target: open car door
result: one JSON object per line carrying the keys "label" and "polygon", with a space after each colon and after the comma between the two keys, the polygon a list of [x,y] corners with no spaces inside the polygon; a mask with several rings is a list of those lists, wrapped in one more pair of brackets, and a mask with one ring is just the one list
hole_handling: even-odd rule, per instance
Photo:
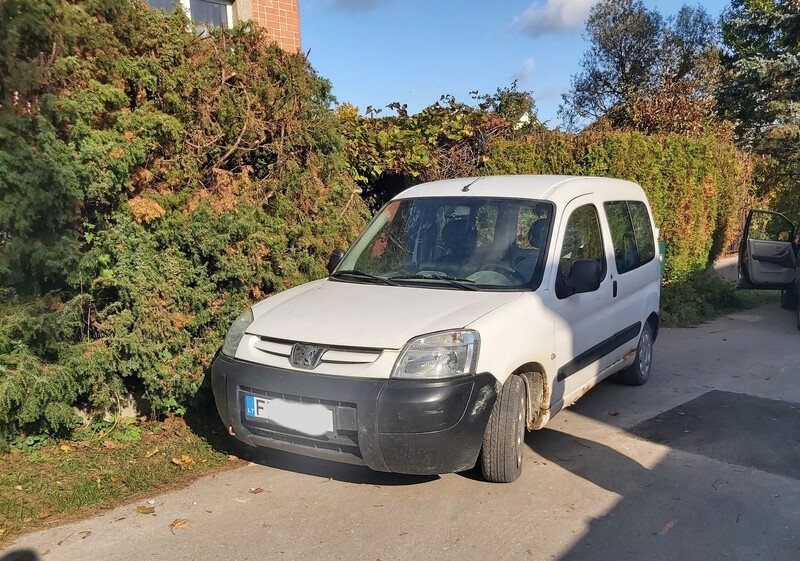
{"label": "open car door", "polygon": [[739,270],[737,288],[779,289],[794,292],[795,272],[797,261],[795,238],[795,226],[783,215],[777,212],[762,210],[751,210],[748,215],[739,250],[738,264]]}

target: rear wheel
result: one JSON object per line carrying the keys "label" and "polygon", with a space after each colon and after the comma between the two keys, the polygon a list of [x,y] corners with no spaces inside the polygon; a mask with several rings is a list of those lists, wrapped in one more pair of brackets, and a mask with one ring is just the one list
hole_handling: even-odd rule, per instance
{"label": "rear wheel", "polygon": [[645,383],[649,377],[652,362],[653,340],[653,330],[650,322],[646,322],[641,333],[634,363],[629,367],[623,370],[619,373],[618,378],[623,384],[635,386],[641,385]]}
{"label": "rear wheel", "polygon": [[480,460],[483,475],[488,481],[502,483],[514,482],[521,473],[522,457],[526,424],[526,395],[524,383],[520,376],[512,376],[503,386],[496,400],[489,419],[484,437]]}

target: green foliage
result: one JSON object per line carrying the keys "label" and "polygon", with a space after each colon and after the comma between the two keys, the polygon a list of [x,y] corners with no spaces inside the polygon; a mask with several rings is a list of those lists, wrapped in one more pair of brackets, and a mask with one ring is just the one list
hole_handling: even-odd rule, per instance
{"label": "green foliage", "polygon": [[[439,101],[416,114],[409,115],[405,106],[395,103],[388,105],[397,115],[379,118],[380,109],[368,108],[366,117],[359,116],[357,108],[347,104],[339,105],[338,112],[352,174],[363,187],[363,196],[373,210],[377,210],[392,197],[412,182],[427,181],[444,178],[472,175],[485,155],[489,140],[508,133],[523,114],[532,115],[527,130],[541,126],[533,113],[534,107],[530,93],[519,92],[513,83],[509,88],[500,88],[492,95],[473,94],[478,102],[476,107],[457,102],[452,96],[443,96]],[[390,176],[400,177],[399,181],[383,181]]]}
{"label": "green foliage", "polygon": [[773,157],[792,168],[790,172],[796,177],[800,159],[800,117],[796,109],[800,99],[800,73],[797,62],[800,51],[800,6],[794,0],[734,0],[731,8],[723,17],[723,36],[726,49],[724,60],[727,75],[719,93],[721,107],[724,115],[736,123],[736,131],[741,144]]}
{"label": "green foliage", "polygon": [[678,327],[696,325],[715,318],[735,310],[751,307],[776,298],[776,293],[768,291],[739,291],[731,284],[719,278],[715,273],[699,271],[678,282],[668,284],[662,287],[660,314],[664,325]]}
{"label": "green foliage", "polygon": [[367,219],[367,210],[350,175],[336,116],[330,111],[330,84],[316,75],[302,55],[281,52],[260,30],[247,25],[196,37],[180,9],[169,15],[129,0],[88,0],[84,2],[44,2],[31,12],[29,3],[3,2],[0,29],[3,98],[0,119],[0,285],[6,286],[0,319],[0,437],[68,430],[75,425],[74,405],[97,412],[115,409],[119,398],[131,390],[140,391],[156,413],[181,412],[190,404],[232,319],[250,302],[324,274],[324,265],[332,248],[348,245]]}
{"label": "green foliage", "polygon": [[12,442],[12,446],[21,451],[30,453],[40,449],[48,444],[49,444],[49,437],[45,434],[40,434],[36,435],[21,435],[14,438]]}
{"label": "green foliage", "polygon": [[72,440],[78,442],[92,442],[101,440],[106,438],[114,442],[125,443],[138,442],[142,436],[142,431],[133,418],[115,418],[108,420],[104,420],[97,418],[92,421],[77,429],[71,435]]}

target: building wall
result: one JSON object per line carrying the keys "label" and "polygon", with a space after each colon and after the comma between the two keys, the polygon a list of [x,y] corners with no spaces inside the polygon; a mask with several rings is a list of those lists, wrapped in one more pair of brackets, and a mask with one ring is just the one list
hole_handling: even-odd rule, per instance
{"label": "building wall", "polygon": [[251,19],[257,24],[266,30],[269,35],[277,42],[280,47],[289,52],[301,52],[301,43],[299,9],[299,0],[235,0],[234,7],[236,21]]}

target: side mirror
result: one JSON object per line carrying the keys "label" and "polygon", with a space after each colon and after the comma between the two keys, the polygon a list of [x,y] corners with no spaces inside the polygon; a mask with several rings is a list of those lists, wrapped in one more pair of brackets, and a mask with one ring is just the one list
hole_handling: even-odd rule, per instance
{"label": "side mirror", "polygon": [[579,293],[593,292],[599,288],[601,281],[601,269],[599,264],[596,260],[583,259],[573,262],[569,276],[563,278],[566,296]]}
{"label": "side mirror", "polygon": [[327,270],[330,275],[334,271],[341,261],[345,254],[345,251],[339,248],[335,248],[332,252],[329,258]]}

